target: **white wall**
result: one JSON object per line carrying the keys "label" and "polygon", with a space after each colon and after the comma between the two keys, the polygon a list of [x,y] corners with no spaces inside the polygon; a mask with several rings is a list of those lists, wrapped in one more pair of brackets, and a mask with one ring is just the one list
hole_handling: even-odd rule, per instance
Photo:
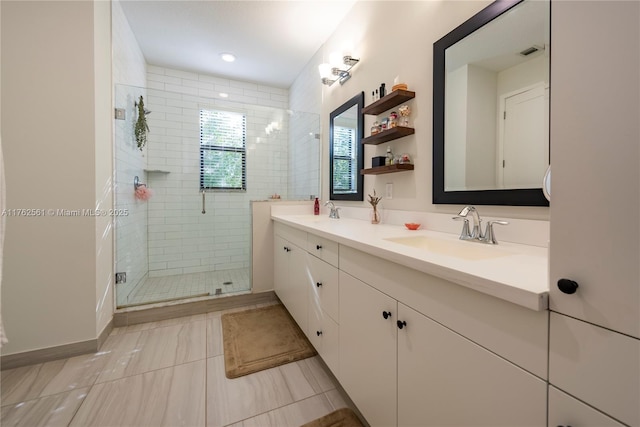
{"label": "white wall", "polygon": [[[95,191],[105,183],[104,168],[96,169],[97,156],[105,147],[96,147],[96,143],[111,138],[107,119],[95,102],[103,102],[104,88],[101,83],[96,94],[96,79],[103,75],[108,58],[104,58],[106,37],[103,33],[106,19],[92,2],[24,2],[2,1],[2,136],[6,165],[7,207],[14,209],[94,209],[104,198]],[[3,355],[95,339],[99,330],[109,319],[111,304],[98,293],[108,293],[109,278],[105,269],[112,256],[107,242],[97,242],[97,235],[106,230],[107,223],[90,216],[47,215],[34,217],[8,216],[5,242],[2,312],[10,342],[3,349]],[[96,140],[97,132],[106,132],[106,136]]]}
{"label": "white wall", "polygon": [[[348,41],[354,46],[354,55],[362,60],[353,69],[353,76],[344,86],[336,85],[323,88],[323,109],[321,119],[322,127],[327,126],[330,112],[360,91],[365,90],[367,105],[371,102],[369,93],[384,81],[390,89],[396,76],[416,92],[416,98],[408,103],[412,109],[411,119],[416,129],[415,135],[388,143],[395,152],[407,152],[414,157],[415,171],[365,177],[365,195],[374,189],[383,194],[386,183],[394,183],[393,200],[382,200],[383,207],[393,209],[456,213],[459,206],[432,205],[432,73],[433,43],[490,3],[489,1],[449,1],[393,2],[393,9],[388,2],[375,2],[361,1],[356,4],[322,48],[322,56],[327,59],[332,51],[337,50]],[[522,207],[482,206],[481,214],[491,216],[548,219],[548,208]],[[365,166],[372,156],[384,155],[387,144],[365,147]],[[328,198],[328,167],[322,167],[323,198]],[[323,163],[328,163],[328,136],[323,132]],[[365,124],[365,136],[375,117],[367,117]],[[401,11],[402,19],[389,19],[394,10]],[[342,204],[368,206],[367,201]]]}
{"label": "white wall", "polygon": [[[148,202],[149,216],[149,276],[159,276],[250,267],[250,200],[265,200],[275,192],[287,198],[287,179],[289,115],[288,90],[154,66],[148,66],[148,107],[152,112],[148,117],[150,129],[148,145],[148,169],[162,170],[170,173],[148,173],[146,179],[155,196]],[[206,192],[206,214],[202,214],[202,198],[199,188],[199,108],[215,108],[246,113],[247,124],[247,192]],[[279,123],[280,130],[267,135],[265,128],[272,122]],[[218,92],[229,93],[229,98],[221,99]]]}

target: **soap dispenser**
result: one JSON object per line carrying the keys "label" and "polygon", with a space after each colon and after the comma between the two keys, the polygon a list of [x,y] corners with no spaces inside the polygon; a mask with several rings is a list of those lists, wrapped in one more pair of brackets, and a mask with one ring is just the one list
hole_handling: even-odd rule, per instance
{"label": "soap dispenser", "polygon": [[319,215],[320,211],[319,199],[316,196],[314,204],[314,215]]}

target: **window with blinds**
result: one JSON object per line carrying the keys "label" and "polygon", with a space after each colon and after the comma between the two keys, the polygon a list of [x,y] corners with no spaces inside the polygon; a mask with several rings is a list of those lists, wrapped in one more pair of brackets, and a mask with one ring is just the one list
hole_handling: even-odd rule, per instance
{"label": "window with blinds", "polygon": [[333,179],[334,185],[333,187],[334,193],[353,193],[356,189],[356,176],[357,166],[355,136],[355,129],[350,127],[346,127],[334,126],[333,157]]}
{"label": "window with blinds", "polygon": [[200,189],[229,190],[246,190],[246,117],[243,113],[201,109],[200,114]]}

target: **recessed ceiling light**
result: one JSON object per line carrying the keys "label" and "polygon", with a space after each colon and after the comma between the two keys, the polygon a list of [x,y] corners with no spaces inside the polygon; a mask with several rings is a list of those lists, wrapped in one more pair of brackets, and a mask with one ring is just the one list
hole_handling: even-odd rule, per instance
{"label": "recessed ceiling light", "polygon": [[225,98],[229,97],[229,94],[225,93],[219,93],[219,95],[221,98]]}
{"label": "recessed ceiling light", "polygon": [[236,58],[235,55],[234,55],[230,53],[221,53],[220,56],[224,61],[229,62],[234,62]]}

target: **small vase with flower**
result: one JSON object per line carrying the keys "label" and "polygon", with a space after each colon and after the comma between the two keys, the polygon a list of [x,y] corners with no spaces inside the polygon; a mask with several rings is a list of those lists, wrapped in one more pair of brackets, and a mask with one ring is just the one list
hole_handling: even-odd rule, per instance
{"label": "small vase with flower", "polygon": [[373,197],[371,194],[368,195],[369,199],[368,201],[371,205],[373,209],[372,211],[371,218],[371,222],[372,224],[376,224],[380,223],[380,213],[377,208],[378,204],[382,198],[377,196],[376,193],[375,189],[374,189],[373,193]]}

